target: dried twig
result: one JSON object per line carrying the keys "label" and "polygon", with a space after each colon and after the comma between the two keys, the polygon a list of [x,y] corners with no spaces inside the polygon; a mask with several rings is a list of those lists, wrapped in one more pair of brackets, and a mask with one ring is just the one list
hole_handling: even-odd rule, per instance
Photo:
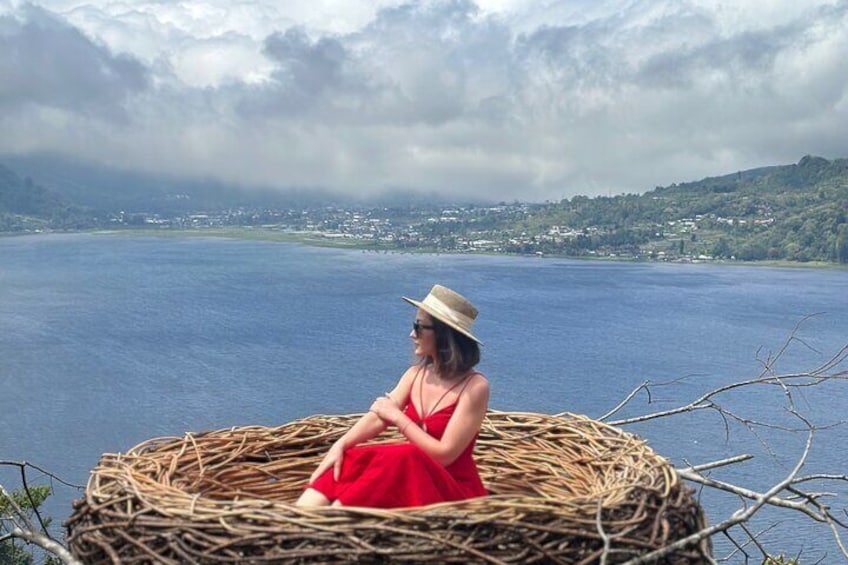
{"label": "dried twig", "polygon": [[11,523],[7,534],[0,537],[0,542],[10,539],[17,538],[40,547],[56,556],[64,563],[68,565],[82,565],[79,561],[60,543],[49,536],[43,522],[39,516],[40,524],[45,533],[39,533],[24,511],[15,502],[13,497],[0,484],[0,497],[11,511],[12,516],[5,519]]}
{"label": "dried twig", "polygon": [[[743,500],[754,501],[750,506],[744,503],[730,518],[690,536],[688,541],[702,540],[723,531],[741,551],[745,551],[729,535],[729,530],[737,525],[746,534],[753,545],[760,547],[765,558],[765,551],[757,540],[759,534],[753,534],[745,524],[764,504],[799,512],[818,522],[827,524],[843,556],[848,558],[848,553],[841,537],[841,530],[848,529],[845,521],[819,500],[830,493],[801,492],[797,485],[814,481],[848,481],[848,475],[821,473],[800,475],[812,447],[813,438],[817,431],[844,424],[816,425],[798,411],[793,394],[795,390],[828,383],[848,380],[848,371],[836,369],[848,359],[848,344],[813,371],[781,374],[776,371],[776,363],[786,352],[791,343],[800,342],[809,349],[810,345],[792,334],[776,354],[759,359],[762,366],[761,373],[756,378],[738,381],[718,387],[702,395],[697,399],[679,407],[611,422],[612,425],[624,425],[664,418],[688,412],[707,409],[714,410],[722,416],[727,434],[727,418],[734,420],[749,429],[772,455],[777,455],[757,433],[755,428],[761,427],[788,432],[806,431],[808,437],[804,448],[790,473],[763,493],[703,475],[703,471],[728,464],[734,464],[750,458],[745,456],[675,470],[680,477],[704,486],[735,494]],[[802,424],[799,428],[780,426],[754,420],[727,410],[715,400],[719,395],[748,387],[762,385],[777,386],[783,393],[786,412]],[[685,544],[687,540],[681,539],[670,546],[633,559],[627,563],[649,563],[653,559],[660,559],[676,545]],[[621,410],[625,403],[631,402],[637,392],[644,390],[650,395],[650,383],[641,383],[625,400],[604,416],[604,418]]]}

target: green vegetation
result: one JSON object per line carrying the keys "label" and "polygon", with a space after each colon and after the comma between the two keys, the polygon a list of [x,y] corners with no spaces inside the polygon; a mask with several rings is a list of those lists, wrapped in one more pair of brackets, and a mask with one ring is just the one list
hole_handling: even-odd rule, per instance
{"label": "green vegetation", "polygon": [[[32,486],[25,490],[21,489],[10,493],[11,501],[26,514],[28,519],[33,519],[35,512],[51,494],[50,486]],[[35,562],[33,552],[20,541],[13,539],[6,539],[0,543],[0,563],[12,565],[29,565]],[[9,499],[0,496],[0,539],[9,533],[10,524],[15,518]],[[46,565],[56,565],[62,562],[57,558],[52,556],[46,556],[42,562]],[[44,519],[44,527],[49,526],[50,519]]]}
{"label": "green vegetation", "polygon": [[60,195],[37,184],[29,177],[22,178],[8,168],[0,165],[0,232],[35,232],[49,229],[70,230],[89,229],[98,225],[97,217],[92,211],[69,203]]}
{"label": "green vegetation", "polygon": [[[580,248],[654,257],[665,255],[698,257],[705,256],[718,259],[812,261],[848,263],[848,159],[830,160],[806,156],[796,165],[765,168],[656,189],[645,194],[593,198],[579,197],[539,207],[525,223],[525,229],[540,234],[563,226],[576,231],[563,246],[566,254],[580,254]],[[548,251],[542,239],[533,250]]]}
{"label": "green vegetation", "polygon": [[772,556],[768,557],[764,560],[762,565],[799,565],[798,559],[794,558],[787,558],[782,555],[777,556]]}

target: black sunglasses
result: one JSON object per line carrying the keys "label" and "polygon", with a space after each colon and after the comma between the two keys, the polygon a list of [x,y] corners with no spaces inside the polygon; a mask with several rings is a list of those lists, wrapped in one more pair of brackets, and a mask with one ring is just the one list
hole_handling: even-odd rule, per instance
{"label": "black sunglasses", "polygon": [[416,338],[420,336],[420,331],[425,329],[430,330],[434,329],[434,325],[427,325],[421,324],[417,319],[413,323],[413,332]]}

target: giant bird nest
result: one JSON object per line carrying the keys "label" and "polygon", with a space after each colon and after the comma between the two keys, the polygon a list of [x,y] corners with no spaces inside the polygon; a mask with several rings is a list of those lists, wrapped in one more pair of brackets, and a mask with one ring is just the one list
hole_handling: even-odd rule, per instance
{"label": "giant bird nest", "polygon": [[[400,510],[356,508],[303,509],[292,506],[327,448],[353,424],[358,416],[315,416],[276,427],[244,427],[145,441],[124,454],[105,454],[93,472],[82,499],[67,523],[69,548],[83,563],[206,563],[365,562],[618,563],[639,557],[689,535],[704,526],[703,512],[669,464],[635,436],[582,416],[504,412],[490,412],[482,428],[474,455],[489,497]],[[710,549],[706,542],[675,551],[659,563],[702,563]],[[380,441],[399,441],[399,436],[386,433]]]}

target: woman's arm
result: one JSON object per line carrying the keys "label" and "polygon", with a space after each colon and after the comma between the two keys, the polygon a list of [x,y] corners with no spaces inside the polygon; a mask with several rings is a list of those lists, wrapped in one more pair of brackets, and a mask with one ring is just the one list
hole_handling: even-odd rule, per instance
{"label": "woman's arm", "polygon": [[453,415],[441,439],[436,439],[420,428],[396,406],[379,398],[373,406],[383,420],[393,423],[410,442],[415,444],[436,461],[445,466],[449,465],[458,457],[479,431],[488,408],[489,388],[488,382],[482,374],[476,373],[471,379],[463,394],[461,394]]}
{"label": "woman's arm", "polygon": [[[332,465],[334,469],[334,478],[338,480],[344,455],[344,451],[378,435],[388,426],[388,422],[384,420],[373,411],[369,411],[360,418],[345,434],[334,443],[310,478],[310,482],[315,480]],[[411,367],[402,376],[395,387],[385,398],[390,399],[396,404],[404,401],[408,398],[415,372],[415,367]]]}
{"label": "woman's arm", "polygon": [[[390,423],[382,418],[375,412],[369,410],[339,441],[343,442],[346,449],[373,438],[382,432]],[[384,398],[390,400],[402,410],[406,406],[401,404],[408,398],[415,375],[418,370],[418,366],[412,366],[406,370],[392,391],[385,394]]]}

